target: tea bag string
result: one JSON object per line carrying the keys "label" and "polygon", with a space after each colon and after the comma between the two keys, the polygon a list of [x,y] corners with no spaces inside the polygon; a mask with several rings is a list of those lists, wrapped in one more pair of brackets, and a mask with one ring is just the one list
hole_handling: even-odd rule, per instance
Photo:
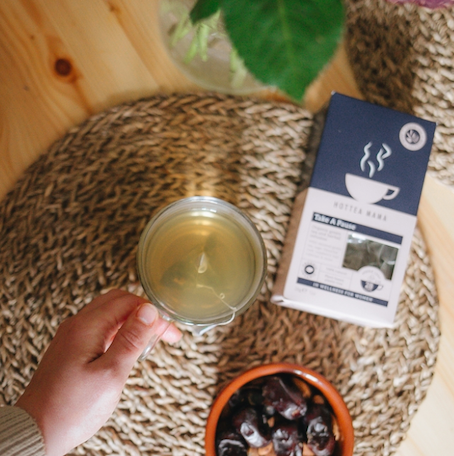
{"label": "tea bag string", "polygon": [[237,309],[236,307],[231,305],[225,301],[225,294],[221,292],[222,293],[217,292],[214,287],[205,285],[199,282],[200,275],[205,273],[209,267],[209,257],[205,250],[205,245],[200,255],[199,256],[196,267],[197,269],[197,273],[196,286],[200,288],[204,288],[210,290],[221,302],[223,304],[227,307],[232,311],[232,317],[228,321],[222,324],[228,324],[234,319]]}

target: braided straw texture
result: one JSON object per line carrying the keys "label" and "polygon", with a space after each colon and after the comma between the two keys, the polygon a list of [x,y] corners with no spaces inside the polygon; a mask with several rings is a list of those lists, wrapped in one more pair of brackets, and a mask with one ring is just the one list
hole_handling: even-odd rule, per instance
{"label": "braided straw texture", "polygon": [[429,171],[436,179],[453,188],[454,182],[454,6],[437,10],[432,10],[408,4],[402,5],[395,5],[383,0],[346,0],[347,21],[346,44],[350,62],[360,89],[367,100],[403,111],[409,112],[438,124],[434,139],[434,144],[429,164]]}
{"label": "braided straw texture", "polygon": [[223,384],[246,369],[263,363],[283,361],[301,363],[325,375],[339,390],[351,411],[356,435],[356,455],[389,455],[397,449],[431,382],[439,343],[438,304],[430,262],[420,232],[416,231],[394,329],[369,329],[269,304],[269,298],[303,164],[312,118],[308,112],[293,105],[209,94],[184,94],[156,97],[119,106],[94,117],[70,131],[31,167],[0,206],[1,334],[0,403],[14,403],[35,370],[41,355],[62,320],[73,314],[104,289],[118,286],[140,294],[135,267],[135,253],[140,233],[155,210],[179,198],[197,194],[209,194],[226,199],[243,209],[253,219],[263,236],[269,254],[269,275],[258,302],[228,326],[217,328],[200,337],[185,331],[182,341],[172,346],[159,344],[148,360],[135,366],[125,388],[119,406],[104,428],[85,444],[73,451],[78,455],[203,455],[204,429],[211,403]]}

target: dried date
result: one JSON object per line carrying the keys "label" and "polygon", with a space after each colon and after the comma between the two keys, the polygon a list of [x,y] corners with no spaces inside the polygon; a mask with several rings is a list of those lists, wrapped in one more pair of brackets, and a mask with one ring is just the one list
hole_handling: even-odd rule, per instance
{"label": "dried date", "polygon": [[294,420],[303,417],[307,410],[307,403],[301,392],[294,383],[277,376],[271,376],[266,379],[262,389],[264,405],[273,407],[280,415],[289,420]]}
{"label": "dried date", "polygon": [[271,439],[269,426],[262,416],[253,407],[247,407],[235,413],[232,419],[232,424],[248,444],[251,448],[261,448],[270,443]]}
{"label": "dried date", "polygon": [[216,440],[217,454],[219,456],[247,456],[248,451],[248,447],[245,441],[239,433],[234,430],[225,430],[218,435]]}
{"label": "dried date", "polygon": [[276,424],[271,431],[272,441],[276,456],[300,456],[301,452],[301,448],[299,445],[302,440],[297,421],[281,420],[276,423]]}
{"label": "dried date", "polygon": [[325,405],[319,404],[314,404],[309,410],[305,419],[307,426],[307,444],[316,456],[331,456],[334,451],[336,442],[333,432],[333,425],[330,412]]}

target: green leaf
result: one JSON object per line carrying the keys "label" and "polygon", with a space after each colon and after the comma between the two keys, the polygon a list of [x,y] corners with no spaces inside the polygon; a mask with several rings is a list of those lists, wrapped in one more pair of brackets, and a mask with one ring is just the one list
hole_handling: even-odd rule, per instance
{"label": "green leaf", "polygon": [[234,46],[250,72],[261,82],[277,87],[297,101],[301,100],[306,88],[316,77],[333,55],[341,36],[344,19],[344,13],[341,0],[223,0],[222,7],[227,32]]}
{"label": "green leaf", "polygon": [[192,23],[195,24],[198,22],[211,16],[219,10],[221,6],[221,0],[198,0],[192,9],[190,13],[190,18]]}

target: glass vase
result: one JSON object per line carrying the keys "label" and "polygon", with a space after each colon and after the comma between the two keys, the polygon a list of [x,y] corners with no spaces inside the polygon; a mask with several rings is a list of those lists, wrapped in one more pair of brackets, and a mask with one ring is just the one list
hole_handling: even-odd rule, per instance
{"label": "glass vase", "polygon": [[254,93],[262,90],[266,87],[256,80],[247,70],[237,52],[233,47],[225,30],[221,12],[216,13],[210,17],[195,24],[192,23],[189,14],[197,0],[160,0],[160,25],[163,41],[174,64],[192,81],[204,89],[224,93],[243,95]]}

